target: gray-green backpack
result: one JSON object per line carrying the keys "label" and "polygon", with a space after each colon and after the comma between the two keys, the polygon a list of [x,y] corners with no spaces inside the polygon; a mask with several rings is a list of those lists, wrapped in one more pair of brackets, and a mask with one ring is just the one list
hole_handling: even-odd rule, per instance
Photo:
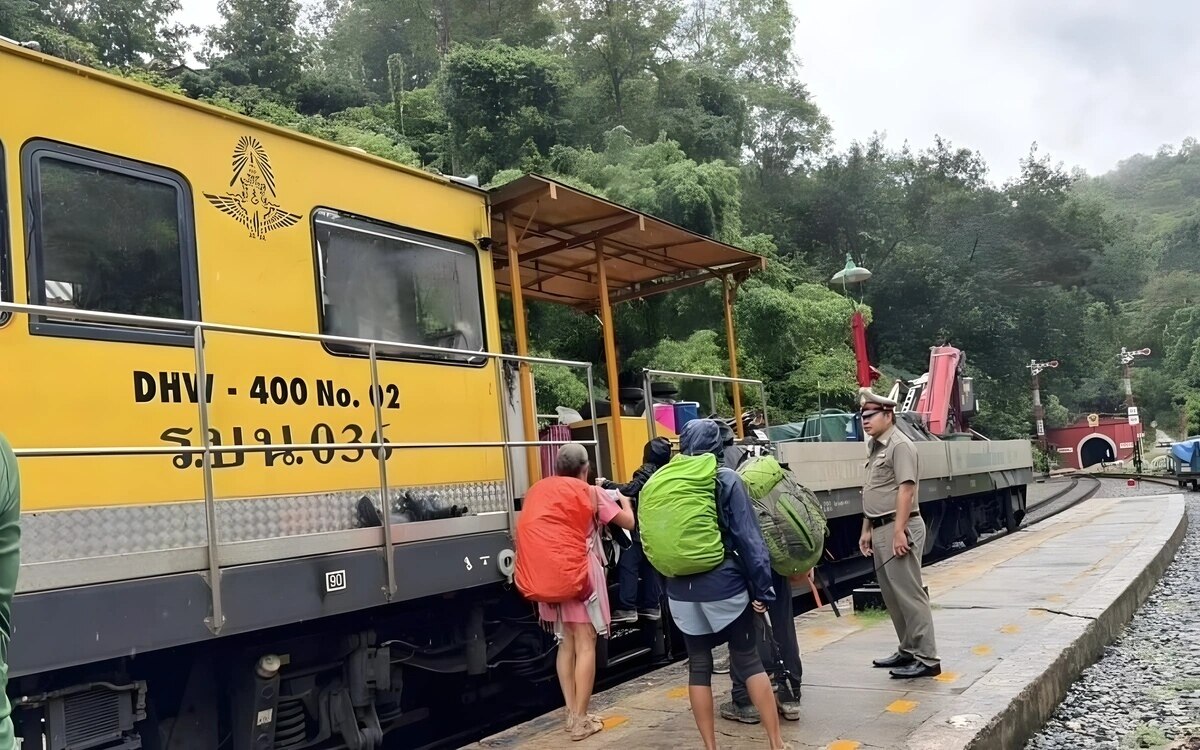
{"label": "gray-green backpack", "polygon": [[748,459],[737,471],[745,483],[755,507],[755,511],[770,557],[772,568],[782,576],[792,576],[806,573],[817,564],[823,551],[829,525],[816,497],[810,490],[796,483],[790,473],[772,456],[765,455]]}

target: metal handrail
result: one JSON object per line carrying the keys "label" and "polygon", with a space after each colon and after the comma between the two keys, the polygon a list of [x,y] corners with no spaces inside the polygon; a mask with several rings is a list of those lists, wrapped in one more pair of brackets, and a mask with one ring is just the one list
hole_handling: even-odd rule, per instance
{"label": "metal handrail", "polygon": [[[794,442],[821,442],[821,435],[813,435],[809,436],[790,438],[777,439],[770,441],[774,444],[780,444]],[[837,441],[840,442],[848,442],[846,441]]]}
{"label": "metal handrail", "polygon": [[[397,591],[386,463],[392,449],[481,448],[501,448],[504,456],[508,532],[511,538],[515,528],[515,491],[511,448],[565,445],[567,441],[509,440],[501,362],[516,362],[534,365],[556,365],[585,370],[594,440],[569,441],[595,447],[598,462],[603,462],[596,413],[592,363],[578,361],[533,357],[371,339],[233,325],[207,322],[12,303],[0,301],[0,328],[4,328],[4,313],[71,319],[70,323],[91,322],[190,332],[198,383],[207,383],[204,332],[351,345],[367,347],[373,394],[379,392],[378,347],[416,352],[458,356],[496,361],[497,401],[503,440],[454,442],[284,443],[265,445],[213,446],[209,432],[209,398],[203,393],[197,400],[201,446],[168,446],[13,449],[18,457],[62,457],[132,455],[200,455],[203,478],[211,614],[206,623],[213,633],[219,633],[225,622],[221,591],[218,525],[213,477],[213,455],[232,453],[374,450],[379,462],[379,480],[386,578],[385,597],[390,601]],[[382,438],[382,408],[379,398],[372,398],[376,437]],[[536,404],[522,404],[522,408],[536,409]]]}
{"label": "metal handrail", "polygon": [[509,361],[541,365],[560,365],[581,369],[590,369],[593,365],[587,362],[524,356],[475,350],[467,350],[366,338],[352,337],[223,324],[201,321],[71,309],[47,306],[0,302],[0,313],[7,312],[63,318],[72,318],[66,324],[84,321],[132,325],[142,328],[162,328],[189,333],[197,328],[211,332],[362,346],[376,346],[420,352]]}
{"label": "metal handrail", "polygon": [[[713,387],[714,383],[729,383],[737,385],[757,385],[760,396],[764,421],[763,430],[769,429],[770,425],[767,410],[767,401],[764,382],[761,380],[669,371],[646,368],[643,371],[643,397],[645,405],[649,436],[651,440],[657,436],[656,421],[653,411],[652,383],[655,377],[666,378],[679,378],[704,381],[709,382],[710,407],[715,414],[715,397]],[[741,414],[734,415],[734,419],[741,420]]]}
{"label": "metal handrail", "polygon": [[754,385],[763,386],[763,381],[754,379],[740,378],[735,378],[727,376],[719,376],[671,371],[648,369],[644,369],[642,373],[655,377],[679,377],[688,379],[742,384],[747,385]]}

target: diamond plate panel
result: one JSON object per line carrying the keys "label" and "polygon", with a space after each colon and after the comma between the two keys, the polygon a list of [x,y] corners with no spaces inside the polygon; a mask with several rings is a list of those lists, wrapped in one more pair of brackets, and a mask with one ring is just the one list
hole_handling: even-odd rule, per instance
{"label": "diamond plate panel", "polygon": [[[111,507],[27,513],[22,515],[21,563],[49,562],[202,546],[207,543],[203,502]],[[378,489],[297,496],[219,500],[216,507],[220,542],[237,542],[348,530],[360,527],[355,506],[364,495],[377,502]],[[438,506],[466,506],[472,514],[506,511],[504,482],[481,482],[393,489],[392,522],[403,522],[400,493],[435,499]]]}

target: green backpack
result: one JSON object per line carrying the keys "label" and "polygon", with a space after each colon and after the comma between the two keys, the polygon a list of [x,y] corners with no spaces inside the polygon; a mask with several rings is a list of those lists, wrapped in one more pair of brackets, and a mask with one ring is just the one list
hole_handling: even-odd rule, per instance
{"label": "green backpack", "polygon": [[667,577],[678,577],[706,572],[719,566],[726,556],[719,526],[716,501],[717,458],[712,454],[689,456],[680,454],[654,473],[642,489],[639,497],[638,520],[641,539],[647,559],[658,572]]}
{"label": "green backpack", "polygon": [[799,485],[774,457],[767,455],[750,458],[738,470],[750,494],[773,568],[779,575],[790,576],[806,573],[816,565],[823,552],[828,523],[816,497],[810,490]]}

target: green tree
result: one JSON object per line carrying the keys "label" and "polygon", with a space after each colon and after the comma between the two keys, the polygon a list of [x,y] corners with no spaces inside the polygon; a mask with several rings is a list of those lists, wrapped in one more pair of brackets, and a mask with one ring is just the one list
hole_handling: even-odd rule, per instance
{"label": "green tree", "polygon": [[1151,348],[1155,357],[1160,357],[1164,352],[1168,338],[1171,334],[1170,324],[1173,316],[1181,309],[1200,305],[1200,274],[1188,271],[1175,271],[1155,275],[1150,278],[1138,296],[1127,304],[1125,309],[1131,340],[1136,341],[1138,347],[1145,346]]}
{"label": "green tree", "polygon": [[[856,305],[828,288],[811,284],[801,284],[792,289],[782,289],[757,281],[750,281],[741,292],[737,304],[737,322],[742,355],[750,372],[754,372],[768,384],[769,402],[793,418],[829,406],[853,407],[852,397],[857,391],[854,355],[849,345],[850,319]],[[871,310],[863,308],[867,320],[871,320]]]}
{"label": "green tree", "polygon": [[545,52],[493,43],[479,48],[457,46],[446,56],[439,82],[442,103],[448,122],[453,171],[471,170],[487,181],[501,168],[518,164],[529,143],[538,151],[548,150],[557,140],[565,124],[562,114],[562,102],[568,83],[567,73],[558,60]]}
{"label": "green tree", "polygon": [[678,30],[681,51],[695,60],[706,62],[738,79],[787,86],[797,66],[792,54],[793,32],[796,21],[786,0],[688,0]]}
{"label": "green tree", "polygon": [[36,5],[31,0],[0,0],[0,36],[4,36],[25,42],[33,33],[37,25]]}
{"label": "green tree", "polygon": [[333,10],[328,35],[322,40],[318,57],[335,75],[347,77],[358,82],[379,96],[391,96],[393,90],[405,91],[430,85],[438,70],[437,30],[428,3],[423,0],[348,0]]}
{"label": "green tree", "polygon": [[1054,394],[1050,394],[1043,399],[1044,411],[1044,418],[1045,426],[1049,429],[1058,429],[1068,426],[1071,422],[1071,416],[1069,411],[1058,396]]}
{"label": "green tree", "polygon": [[297,26],[300,7],[298,0],[219,0],[218,8],[222,17],[221,23],[208,29],[206,45],[200,60],[211,65],[224,61],[233,62],[245,70],[250,84],[269,88],[284,95],[298,82],[305,53]]}
{"label": "green tree", "polygon": [[326,31],[319,45],[318,60],[341,76],[347,76],[381,96],[423,88],[433,83],[443,57],[457,44],[475,45],[495,41],[511,46],[544,47],[554,30],[553,19],[539,0],[345,0],[323,10],[321,24]]}
{"label": "green tree", "polygon": [[[561,406],[579,411],[588,401],[588,392],[586,384],[577,374],[575,370],[569,367],[556,365],[537,365],[532,368],[535,387],[535,396],[538,414],[554,414],[557,407]],[[544,351],[539,350],[531,352],[531,356],[546,358],[552,358],[550,354]]]}
{"label": "green tree", "polygon": [[660,133],[679,144],[681,149],[691,158],[701,162],[719,159],[732,163],[740,161],[747,118],[747,104],[740,85],[721,70],[708,65],[675,61],[661,66],[658,77],[656,102],[657,120],[649,123],[656,130],[648,136],[655,137]]}
{"label": "green tree", "polygon": [[473,44],[490,41],[495,41],[511,46],[544,47],[555,30],[554,20],[543,0],[452,0],[448,3],[443,0],[441,4],[449,6],[448,13],[450,24],[446,42],[451,45],[456,43]]}
{"label": "green tree", "polygon": [[617,202],[656,215],[705,235],[735,243],[741,238],[740,187],[737,168],[718,161],[698,163],[687,156],[676,142],[662,138],[652,143],[640,143],[624,128],[616,128],[605,135],[605,148],[601,151],[561,147],[550,150],[549,164],[554,173],[571,176]]}
{"label": "green tree", "polygon": [[392,109],[395,126],[410,145],[418,154],[422,165],[442,170],[449,170],[446,161],[448,146],[449,123],[437,87],[432,86],[398,94]]}
{"label": "green tree", "polygon": [[[1188,271],[1200,274],[1200,215],[1194,215],[1181,220],[1176,226],[1161,236],[1160,259],[1160,268],[1165,271]],[[1200,148],[1196,154],[1200,157]]]}
{"label": "green tree", "polygon": [[746,131],[746,144],[752,155],[752,164],[762,179],[782,176],[805,166],[827,146],[831,131],[827,120],[812,101],[805,87],[799,81],[783,85],[751,83],[746,85],[749,108],[748,127]]}
{"label": "green tree", "polygon": [[[702,328],[683,341],[664,339],[651,346],[634,352],[625,364],[626,371],[635,372],[645,368],[669,371],[711,375],[726,375],[728,371],[728,361],[726,351],[716,331]],[[692,380],[683,380],[677,383],[680,390],[679,399],[700,402],[702,410],[712,409],[707,382]],[[718,400],[715,410],[721,413],[728,413],[731,396],[727,395],[724,388],[714,389]]]}
{"label": "green tree", "polygon": [[46,13],[48,22],[85,42],[95,49],[99,63],[109,66],[124,67],[154,63],[164,67],[182,61],[188,44],[187,37],[199,29],[170,20],[182,7],[180,0],[46,0]]}
{"label": "green tree", "polygon": [[328,116],[343,110],[364,106],[372,102],[375,98],[370,92],[353,80],[348,80],[326,73],[305,72],[301,76],[293,92],[297,110],[303,114],[317,114]]}
{"label": "green tree", "polygon": [[584,78],[603,81],[603,89],[617,123],[623,123],[627,113],[629,84],[655,70],[667,55],[671,36],[681,15],[679,0],[562,0],[559,4],[560,17],[568,50]]}

